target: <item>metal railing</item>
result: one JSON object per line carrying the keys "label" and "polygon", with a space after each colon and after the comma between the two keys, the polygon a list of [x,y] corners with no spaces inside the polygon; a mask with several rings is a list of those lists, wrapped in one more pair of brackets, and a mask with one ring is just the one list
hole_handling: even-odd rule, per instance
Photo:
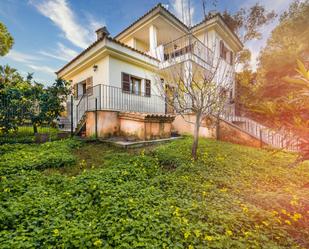
{"label": "metal railing", "polygon": [[97,110],[105,110],[118,111],[129,112],[152,113],[165,113],[165,103],[164,99],[160,96],[152,94],[149,96],[142,92],[134,93],[130,92],[126,92],[121,88],[107,85],[99,84],[87,90],[87,91],[79,100],[77,104],[75,109],[76,115],[76,123],[75,128],[84,115],[86,111],[94,111],[96,108],[96,98],[97,100]]}
{"label": "metal railing", "polygon": [[294,151],[296,152],[300,150],[299,145],[300,147],[300,138],[296,136],[290,132],[286,131],[275,131],[256,122],[248,118],[244,117],[237,116],[230,112],[224,112],[221,114],[221,118],[226,121],[232,123],[237,124],[237,126],[252,136],[258,139],[263,143],[279,149],[285,149],[290,151]]}
{"label": "metal railing", "polygon": [[213,60],[213,55],[214,57],[212,50],[206,46],[197,38],[193,35],[192,34],[188,34],[183,36],[164,45],[163,44],[164,50],[163,49],[164,57],[163,61],[169,61],[177,59],[179,57],[185,56],[187,55],[191,55],[195,56],[204,63],[211,65]]}

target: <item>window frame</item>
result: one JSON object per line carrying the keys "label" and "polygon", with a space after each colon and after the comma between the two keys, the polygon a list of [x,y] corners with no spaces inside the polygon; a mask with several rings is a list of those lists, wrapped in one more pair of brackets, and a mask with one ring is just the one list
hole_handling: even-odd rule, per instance
{"label": "window frame", "polygon": [[[140,77],[133,75],[132,75],[128,73],[122,72],[122,79],[121,88],[123,93],[131,94],[139,96],[143,95],[142,94],[142,82],[144,79]],[[139,81],[139,91],[136,93],[133,89],[133,81],[131,80],[135,80]],[[124,84],[127,83],[129,84],[129,90],[124,89]],[[128,81],[126,81],[125,82],[124,77],[126,74],[128,77]]]}
{"label": "window frame", "polygon": [[[142,86],[142,78],[136,76],[130,75],[130,94],[132,94],[140,96],[142,92],[141,90]],[[133,80],[137,80],[139,83],[139,87],[138,87],[139,89],[137,93],[135,91],[133,83]]]}

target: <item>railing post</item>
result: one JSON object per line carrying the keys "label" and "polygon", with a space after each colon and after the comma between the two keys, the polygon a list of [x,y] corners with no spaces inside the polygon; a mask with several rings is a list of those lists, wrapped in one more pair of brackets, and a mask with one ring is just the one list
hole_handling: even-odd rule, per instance
{"label": "railing post", "polygon": [[73,102],[73,95],[71,95],[71,104],[70,102],[71,106],[70,109],[71,107],[71,114],[70,112],[71,120],[71,137],[73,137],[73,127],[74,129],[73,124],[73,105],[74,107]]}
{"label": "railing post", "polygon": [[98,108],[97,107],[97,98],[95,98],[95,136],[96,140],[98,137],[97,122],[98,121],[97,112]]}
{"label": "railing post", "polygon": [[260,148],[263,148],[263,143],[262,134],[262,130],[261,128],[259,133],[260,141]]}

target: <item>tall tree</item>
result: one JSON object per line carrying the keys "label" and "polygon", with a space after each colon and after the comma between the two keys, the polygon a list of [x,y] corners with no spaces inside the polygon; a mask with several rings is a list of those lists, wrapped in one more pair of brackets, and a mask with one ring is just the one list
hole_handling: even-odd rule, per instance
{"label": "tall tree", "polygon": [[[194,124],[194,140],[192,146],[192,158],[196,160],[199,140],[199,132],[202,121],[211,116],[219,117],[223,108],[227,101],[228,95],[231,89],[234,75],[233,72],[233,67],[228,64],[221,58],[215,58],[215,56],[210,56],[209,63],[209,68],[201,65],[189,59],[179,64],[175,52],[171,52],[168,62],[174,67],[169,67],[159,74],[165,78],[163,82],[160,77],[157,81],[161,95],[177,115],[181,115],[185,121]],[[189,35],[188,37],[182,38],[189,42],[188,47],[194,46],[197,48],[189,52],[198,51],[201,55],[206,54],[207,49],[202,43],[198,42],[194,36]]]}
{"label": "tall tree", "polygon": [[[232,31],[236,33],[242,42],[244,44],[249,41],[253,40],[257,40],[262,38],[262,34],[261,29],[266,25],[273,21],[277,14],[273,11],[269,11],[262,5],[257,3],[252,6],[248,8],[242,8],[236,12],[232,13],[227,10],[221,13],[223,18]],[[244,68],[249,69],[249,62],[251,58],[251,53],[246,47],[237,55],[237,62],[243,64]]]}
{"label": "tall tree", "polygon": [[1,22],[0,23],[0,56],[3,56],[7,54],[12,47],[14,42],[14,40],[10,33],[8,31],[5,25]]}
{"label": "tall tree", "polygon": [[294,70],[297,59],[302,60],[306,66],[309,62],[309,16],[309,0],[305,1],[294,1],[290,6],[288,11],[281,15],[279,25],[273,30],[271,35],[267,42],[267,45],[261,53],[259,59],[258,80],[262,85],[262,89],[265,96],[272,97],[282,95],[292,91],[295,86],[282,80],[282,77],[288,75],[292,76],[296,74]]}
{"label": "tall tree", "polygon": [[49,87],[44,87],[44,85],[33,81],[32,75],[30,74],[25,78],[20,75],[17,70],[7,66],[0,66],[0,132],[8,132],[12,130],[17,130],[20,125],[30,121],[33,126],[34,133],[37,133],[37,127],[43,123],[51,124],[64,110],[64,103],[70,91],[68,82],[60,79],[57,79],[53,85]]}
{"label": "tall tree", "polygon": [[0,132],[7,132],[10,130],[16,130],[18,126],[23,123],[26,110],[25,106],[26,102],[26,92],[28,92],[31,87],[30,83],[24,80],[24,78],[19,74],[17,70],[6,65],[7,66],[0,66]]}

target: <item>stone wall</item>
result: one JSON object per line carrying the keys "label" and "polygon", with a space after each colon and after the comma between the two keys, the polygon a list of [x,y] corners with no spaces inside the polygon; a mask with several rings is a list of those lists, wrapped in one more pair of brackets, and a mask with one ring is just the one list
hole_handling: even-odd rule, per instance
{"label": "stone wall", "polygon": [[[221,120],[219,127],[219,140],[248,146],[257,147],[261,147],[260,140],[252,136],[246,132],[236,125]],[[179,115],[177,116],[172,124],[172,130],[182,135],[194,135],[194,129],[195,115],[189,114],[183,117]],[[216,129],[214,123],[214,119],[209,118],[202,121],[199,133],[200,137],[212,138],[216,139]]]}
{"label": "stone wall", "polygon": [[134,137],[140,140],[148,140],[164,138],[169,138],[171,135],[171,124],[174,119],[174,116],[168,115],[164,115],[133,113],[119,113],[120,127],[120,135],[127,137]]}
{"label": "stone wall", "polygon": [[261,147],[261,143],[260,140],[252,136],[235,125],[229,123],[224,121],[220,121],[219,138],[219,140],[233,143],[243,145],[254,147]]}
{"label": "stone wall", "polygon": [[[144,114],[142,113],[131,113],[111,111],[97,111],[97,127],[98,137],[103,138],[113,137],[120,136],[127,138],[139,140],[148,140],[164,138],[169,138],[171,135],[172,123],[175,117],[171,115]],[[86,136],[88,137],[95,136],[95,111],[89,111],[86,115]]]}
{"label": "stone wall", "polygon": [[[177,116],[176,117],[172,124],[172,130],[179,133],[179,134],[186,135],[194,135],[194,131],[195,115],[189,114],[183,117],[179,115]],[[201,128],[200,126],[199,135],[201,137],[210,138],[214,138],[215,134],[215,132],[214,128],[209,125],[207,121],[208,120],[203,120]]]}
{"label": "stone wall", "polygon": [[[118,112],[112,111],[97,111],[97,127],[98,137],[103,138],[105,138],[119,135],[119,125]],[[86,113],[86,137],[90,137],[95,135],[95,113],[94,111],[90,111]]]}

